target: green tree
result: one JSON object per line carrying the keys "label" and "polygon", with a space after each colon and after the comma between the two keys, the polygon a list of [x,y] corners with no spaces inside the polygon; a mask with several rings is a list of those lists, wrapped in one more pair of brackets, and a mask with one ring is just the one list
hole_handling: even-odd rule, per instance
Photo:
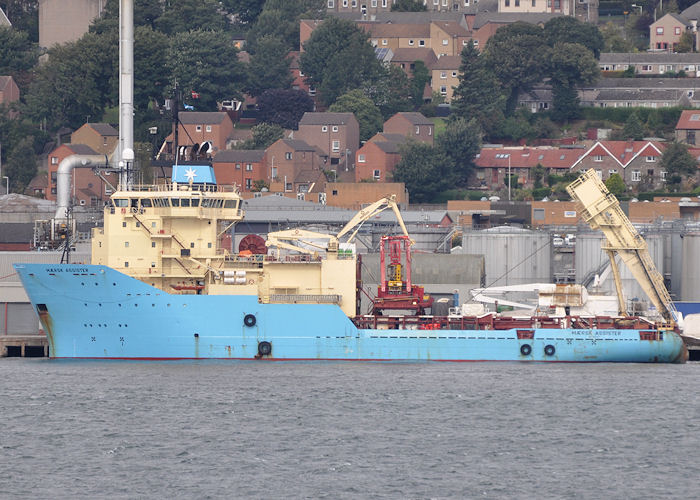
{"label": "green tree", "polygon": [[453,186],[455,177],[451,169],[452,165],[451,159],[447,157],[441,148],[434,148],[426,143],[410,141],[401,147],[401,160],[396,166],[393,177],[395,182],[404,182],[413,202],[423,203],[432,201],[441,192]]}
{"label": "green tree", "polygon": [[551,115],[552,119],[558,122],[563,122],[579,118],[581,114],[580,103],[577,91],[574,87],[558,84],[553,84],[552,89],[553,103]]}
{"label": "green tree", "polygon": [[618,197],[625,192],[626,186],[622,178],[619,174],[616,173],[611,175],[605,182],[605,184],[610,193]]}
{"label": "green tree", "polygon": [[30,41],[27,33],[16,30],[10,27],[0,26],[0,75],[11,75],[22,90],[25,90],[28,80],[28,72],[37,64],[39,52],[37,44]]}
{"label": "green tree", "polygon": [[278,125],[286,129],[297,129],[300,120],[305,112],[310,112],[314,110],[314,103],[311,97],[304,91],[292,89],[271,89],[266,91],[258,98],[259,118],[262,122]]}
{"label": "green tree", "polygon": [[688,53],[693,52],[694,46],[694,40],[693,36],[690,32],[686,31],[681,34],[681,36],[675,48],[675,52],[682,53]]}
{"label": "green tree", "polygon": [[546,173],[545,169],[542,165],[538,163],[533,170],[533,176],[534,188],[537,189],[543,187],[543,181],[545,177]]}
{"label": "green tree", "polygon": [[372,99],[374,103],[380,110],[385,121],[399,111],[410,111],[413,109],[412,100],[412,87],[407,75],[401,68],[395,65],[390,65],[384,68],[382,76],[374,84],[370,83],[363,86],[363,93]]}
{"label": "green tree", "polygon": [[236,149],[248,150],[249,149],[265,149],[278,140],[284,137],[284,130],[278,124],[262,123],[252,127],[252,139],[246,140],[238,147]]}
{"label": "green tree", "polygon": [[379,109],[369,98],[365,96],[361,90],[357,89],[349,92],[339,97],[333,105],[329,109],[330,112],[349,112],[353,113],[358,121],[361,141],[366,141],[382,129],[384,121]]}
{"label": "green tree", "polygon": [[278,38],[271,36],[264,36],[258,40],[257,50],[251,57],[247,70],[248,77],[247,84],[247,90],[250,95],[257,96],[270,89],[285,89],[290,87],[293,80],[290,70],[290,63],[284,43]]}
{"label": "green tree", "polygon": [[642,140],[645,134],[645,130],[641,119],[638,112],[636,111],[631,113],[625,123],[624,127],[622,131],[622,135],[623,139]]}
{"label": "green tree", "polygon": [[265,2],[261,2],[260,0],[222,0],[221,2],[226,11],[233,15],[237,16],[238,20],[243,24],[251,24],[255,22],[262,11],[264,7]]}
{"label": "green tree", "polygon": [[369,42],[367,33],[351,22],[331,17],[314,30],[310,38],[304,45],[304,51],[300,57],[301,70],[307,75],[307,82],[319,91],[321,101],[328,107],[340,96],[350,90],[361,88],[368,83],[377,81],[382,75],[381,64],[377,59],[373,48]]}
{"label": "green tree", "polygon": [[11,191],[22,193],[31,180],[37,174],[37,163],[34,151],[32,137],[25,137],[17,143],[11,151],[7,160],[3,161],[3,175],[8,176],[10,184]]}
{"label": "green tree", "polygon": [[600,77],[600,71],[599,66],[590,50],[578,43],[557,43],[552,50],[550,56],[548,73],[553,83],[571,87],[580,84],[589,84],[594,82]]}
{"label": "green tree", "polygon": [[408,12],[420,12],[427,11],[427,8],[422,1],[418,0],[397,0],[391,7],[391,11]]}
{"label": "green tree", "polygon": [[459,83],[453,94],[452,105],[453,111],[456,115],[468,120],[474,117],[487,133],[493,132],[498,124],[503,120],[503,114],[505,106],[505,99],[496,76],[486,63],[485,58],[481,56],[471,40],[462,51],[461,56]]}
{"label": "green tree", "polygon": [[137,109],[145,110],[152,99],[158,99],[162,98],[169,79],[168,75],[163,73],[162,67],[167,55],[169,44],[167,36],[146,26],[140,26],[135,29],[134,50],[134,104]]}
{"label": "green tree", "polygon": [[617,25],[610,21],[600,28],[600,31],[604,41],[603,50],[605,52],[632,52],[634,47],[626,38],[624,28]]}
{"label": "green tree", "polygon": [[177,0],[179,1],[163,2],[163,13],[154,21],[156,29],[166,34],[171,35],[193,31],[201,30],[216,31],[222,31],[226,29],[230,26],[228,21],[219,8],[219,2],[215,0]]}
{"label": "green tree", "polygon": [[[152,0],[134,0],[134,4],[133,19],[135,27],[146,26],[156,30],[156,21],[164,12],[164,7],[163,2],[155,2]],[[119,0],[107,0],[105,7],[100,17],[93,22],[93,27],[100,25],[103,21],[107,21],[118,28],[119,12]],[[96,27],[98,33],[103,28]]]}
{"label": "green tree", "polygon": [[475,118],[468,121],[463,118],[454,118],[449,121],[445,129],[436,139],[435,147],[441,150],[451,161],[451,171],[454,175],[457,183],[462,186],[467,186],[468,179],[475,167],[474,161],[481,148],[481,129]]}
{"label": "green tree", "polygon": [[253,55],[257,50],[258,40],[265,36],[275,37],[282,41],[286,49],[285,52],[292,50],[298,50],[299,40],[299,23],[294,23],[279,10],[265,10],[259,15],[255,24],[251,27],[246,36],[246,50]]}
{"label": "green tree", "polygon": [[528,90],[535,84],[541,81],[546,72],[549,55],[543,29],[535,25],[519,21],[499,28],[496,32],[487,42],[484,51],[488,66],[492,68],[507,93],[506,110],[508,114],[512,114],[515,109],[519,92]]}
{"label": "green tree", "polygon": [[418,109],[423,103],[423,96],[426,86],[429,82],[431,77],[430,72],[423,61],[418,60],[413,62],[413,70],[410,78],[412,98],[414,109]]}
{"label": "green tree", "polygon": [[238,51],[221,32],[196,30],[184,33],[178,33],[172,38],[168,53],[167,65],[170,70],[172,78],[179,83],[181,88],[188,97],[192,91],[200,94],[196,104],[196,109],[205,110],[215,110],[217,100],[228,99],[235,96],[239,96],[245,81],[245,70],[237,57]]}
{"label": "green tree", "polygon": [[660,164],[663,169],[667,172],[667,183],[678,184],[684,176],[696,176],[698,169],[698,161],[690,154],[686,145],[678,142],[672,142],[667,144],[662,156]]}
{"label": "green tree", "polygon": [[23,32],[27,34],[31,42],[37,43],[39,38],[38,33],[38,0],[0,0],[0,6],[12,24],[14,30]]}
{"label": "green tree", "polygon": [[574,17],[570,16],[561,16],[552,18],[544,24],[544,35],[549,46],[553,47],[560,43],[576,43],[582,45],[592,52],[595,58],[599,58],[601,51],[604,46],[604,40],[598,28],[593,24],[580,21]]}

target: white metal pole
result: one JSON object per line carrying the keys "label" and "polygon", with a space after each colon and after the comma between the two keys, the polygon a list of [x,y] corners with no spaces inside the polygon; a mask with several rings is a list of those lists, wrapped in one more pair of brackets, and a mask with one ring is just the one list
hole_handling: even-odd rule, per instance
{"label": "white metal pole", "polygon": [[119,156],[118,161],[124,161],[124,166],[119,180],[123,190],[132,184],[132,179],[129,178],[129,170],[133,165],[134,158],[133,121],[134,106],[133,101],[133,47],[134,39],[133,12],[134,0],[120,0],[120,66],[119,89],[120,108],[119,145]]}

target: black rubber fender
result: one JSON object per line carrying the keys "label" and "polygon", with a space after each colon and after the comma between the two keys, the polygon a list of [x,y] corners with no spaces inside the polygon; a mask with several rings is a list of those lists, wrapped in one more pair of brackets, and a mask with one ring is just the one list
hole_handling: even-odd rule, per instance
{"label": "black rubber fender", "polygon": [[258,343],[258,352],[259,356],[265,356],[270,355],[272,350],[272,346],[270,342],[266,341],[262,341]]}
{"label": "black rubber fender", "polygon": [[550,344],[549,344],[545,346],[544,351],[544,352],[546,356],[552,356],[555,354],[556,350],[554,346]]}
{"label": "black rubber fender", "polygon": [[251,314],[246,314],[243,321],[246,327],[252,327],[256,325],[257,320],[255,315]]}
{"label": "black rubber fender", "polygon": [[520,346],[520,351],[523,356],[527,356],[531,354],[532,350],[532,346],[531,348],[530,344],[524,344]]}

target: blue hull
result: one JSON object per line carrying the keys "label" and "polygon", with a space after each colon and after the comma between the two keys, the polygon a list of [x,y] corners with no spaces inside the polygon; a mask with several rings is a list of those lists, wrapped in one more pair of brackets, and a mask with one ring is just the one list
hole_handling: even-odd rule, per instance
{"label": "blue hull", "polygon": [[659,340],[640,340],[640,331],[623,329],[534,329],[534,339],[519,339],[516,330],[404,330],[359,329],[336,305],[280,304],[260,304],[256,296],[206,295],[172,295],[104,266],[88,265],[15,264],[15,268],[47,334],[51,356],[57,358],[152,359],[259,359],[260,342],[268,342],[271,350],[263,359],[282,360],[479,361],[606,362],[685,362],[687,351],[680,336],[673,332],[663,332]]}

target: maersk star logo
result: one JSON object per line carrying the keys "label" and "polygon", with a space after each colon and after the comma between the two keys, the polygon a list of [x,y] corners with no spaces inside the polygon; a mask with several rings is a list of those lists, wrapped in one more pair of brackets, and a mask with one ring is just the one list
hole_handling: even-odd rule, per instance
{"label": "maersk star logo", "polygon": [[191,168],[185,172],[185,177],[187,178],[188,182],[193,182],[195,177],[197,176],[196,171],[193,169]]}

